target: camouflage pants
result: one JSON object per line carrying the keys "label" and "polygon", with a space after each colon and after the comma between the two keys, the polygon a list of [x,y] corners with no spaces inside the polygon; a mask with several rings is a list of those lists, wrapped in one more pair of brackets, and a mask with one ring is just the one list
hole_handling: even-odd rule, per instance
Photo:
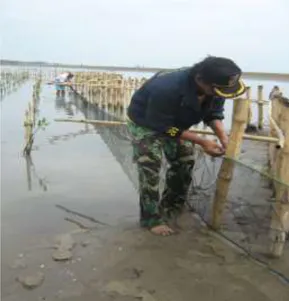
{"label": "camouflage pants", "polygon": [[[189,142],[185,142],[181,143],[180,140],[162,136],[148,129],[137,125],[130,121],[128,123],[128,129],[132,137],[134,162],[136,162],[138,167],[139,181],[140,205],[140,217],[141,225],[145,227],[151,227],[165,223],[165,217],[168,217],[172,213],[178,212],[184,205],[188,189],[191,182],[191,174],[194,164],[194,151],[193,144]],[[166,182],[162,196],[160,199],[160,173],[163,161],[163,153],[169,165],[166,175]]]}

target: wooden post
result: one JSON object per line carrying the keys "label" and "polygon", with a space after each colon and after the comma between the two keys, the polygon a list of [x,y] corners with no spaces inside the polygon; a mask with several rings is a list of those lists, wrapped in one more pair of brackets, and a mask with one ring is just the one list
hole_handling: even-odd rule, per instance
{"label": "wooden post", "polygon": [[219,229],[221,224],[223,213],[227,199],[228,192],[231,180],[233,175],[234,163],[232,159],[236,159],[239,157],[242,140],[245,131],[248,114],[249,99],[234,99],[234,116],[233,123],[228,146],[226,153],[226,157],[223,161],[219,172],[217,182],[215,195],[213,204],[212,221],[212,226],[215,230]]}
{"label": "wooden post", "polygon": [[112,101],[114,109],[116,109],[118,105],[117,100],[117,94],[115,80],[112,80],[111,84],[112,88]]}
{"label": "wooden post", "polygon": [[90,103],[91,103],[92,98],[91,95],[92,97],[92,92],[91,81],[90,81],[86,84],[88,85],[88,89],[87,102]]}
{"label": "wooden post", "polygon": [[36,118],[36,111],[37,107],[36,109],[37,105],[36,102],[36,98],[34,95],[32,99],[31,106],[32,120],[33,126],[35,126]]}
{"label": "wooden post", "polygon": [[107,95],[106,93],[107,97],[106,95],[107,98],[109,109],[114,109],[113,98],[112,100],[111,85],[111,80],[108,79],[107,82]]}
{"label": "wooden post", "polygon": [[32,189],[32,184],[31,169],[31,159],[30,155],[26,155],[25,157],[26,163],[26,172],[27,178],[28,190],[31,191]]}
{"label": "wooden post", "polygon": [[273,101],[276,101],[276,106],[280,108],[276,110],[280,112],[279,119],[279,126],[283,131],[285,136],[285,140],[284,147],[276,152],[276,164],[274,165],[276,178],[280,180],[282,183],[275,181],[274,185],[275,191],[275,198],[276,202],[274,205],[274,209],[272,218],[271,223],[271,229],[270,236],[272,240],[272,244],[270,246],[270,253],[275,257],[279,257],[282,255],[286,239],[286,235],[289,230],[289,130],[288,126],[289,122],[289,104],[287,104],[281,100],[274,99]]}
{"label": "wooden post", "polygon": [[29,128],[28,130],[29,122],[29,114],[27,109],[25,112],[24,127],[24,131],[25,145],[27,145],[29,141]]}
{"label": "wooden post", "polygon": [[117,108],[122,108],[120,109],[124,108],[121,106],[123,105],[121,95],[122,81],[121,79],[117,79],[116,82],[116,94]]}
{"label": "wooden post", "polygon": [[[269,161],[272,177],[277,176],[275,175],[276,169],[276,161],[277,153],[279,152],[274,145],[269,144]],[[274,120],[279,123],[279,110],[278,112],[279,107],[279,103],[278,99],[274,98],[271,102],[270,111],[269,113]],[[270,123],[270,136],[275,137],[276,137],[277,134],[275,128],[272,123],[271,121]]]}
{"label": "wooden post", "polygon": [[263,104],[264,100],[263,99],[263,87],[264,86],[260,85],[258,87],[258,127],[259,129],[263,129],[263,118],[264,120],[263,115],[264,115],[263,108],[264,107]]}
{"label": "wooden post", "polygon": [[33,139],[33,123],[31,118],[31,114],[30,107],[29,105],[29,109],[25,111],[24,127],[25,135],[25,144],[24,153],[25,155],[29,155],[31,151]]}
{"label": "wooden post", "polygon": [[232,129],[234,122],[234,117],[235,119],[234,113],[236,110],[236,106],[237,102],[233,100],[232,114],[231,129]]}
{"label": "wooden post", "polygon": [[251,91],[251,87],[247,87],[246,96],[246,97],[249,101],[248,108],[248,116],[247,125],[250,125],[252,121],[252,102]]}

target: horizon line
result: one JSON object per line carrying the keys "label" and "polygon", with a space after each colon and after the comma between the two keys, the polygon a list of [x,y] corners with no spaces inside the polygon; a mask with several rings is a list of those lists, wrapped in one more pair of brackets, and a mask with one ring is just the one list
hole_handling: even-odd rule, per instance
{"label": "horizon line", "polygon": [[[20,60],[0,59],[0,65],[6,65],[8,66],[12,64],[19,65],[29,65],[41,67],[70,68],[88,69],[101,70],[116,71],[147,72],[156,72],[166,70],[173,70],[179,68],[172,68],[150,67],[141,66],[139,65],[133,66],[101,65],[74,64],[68,63],[54,63],[42,61],[24,61]],[[271,72],[246,71],[242,72],[244,78],[254,78],[272,80],[272,79],[284,81],[289,81],[289,73]]]}

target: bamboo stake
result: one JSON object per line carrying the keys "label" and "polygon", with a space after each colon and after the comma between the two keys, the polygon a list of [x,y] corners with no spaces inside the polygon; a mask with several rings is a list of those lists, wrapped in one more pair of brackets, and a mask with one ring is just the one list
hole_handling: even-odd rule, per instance
{"label": "bamboo stake", "polygon": [[116,109],[118,107],[117,98],[117,92],[115,87],[113,83],[112,92],[112,100],[114,105],[114,109]]}
{"label": "bamboo stake", "polygon": [[24,125],[25,133],[25,142],[24,153],[27,155],[29,155],[31,151],[32,146],[33,128],[33,122],[32,122],[30,109],[26,110],[25,113]]}
{"label": "bamboo stake", "polygon": [[117,103],[117,107],[119,108],[123,108],[121,93],[122,91],[122,80],[118,79],[116,85],[117,85],[116,87]]}
{"label": "bamboo stake", "polygon": [[277,153],[276,168],[276,177],[287,185],[281,184],[276,181],[275,186],[275,196],[276,202],[274,206],[274,210],[271,222],[271,231],[270,236],[272,239],[272,243],[270,247],[270,253],[275,257],[280,257],[283,252],[286,239],[286,235],[289,231],[289,131],[288,127],[289,121],[289,106],[287,106],[279,100],[276,105],[280,107],[281,115],[279,120],[280,128],[285,132],[285,143],[283,148]]}
{"label": "bamboo stake", "polygon": [[107,96],[108,107],[111,109],[115,108],[114,107],[112,96],[111,91],[110,85],[109,85],[110,83],[108,82],[108,85],[106,89],[107,89],[106,98]]}
{"label": "bamboo stake", "polygon": [[24,125],[24,131],[25,145],[27,145],[29,141],[29,132],[28,128],[29,122],[29,116],[28,118],[29,114],[27,109],[25,112]]}
{"label": "bamboo stake", "polygon": [[31,159],[30,155],[26,155],[28,156],[25,156],[26,164],[26,170],[27,180],[28,190],[31,191],[32,189],[32,184],[31,169]]}
{"label": "bamboo stake", "polygon": [[231,128],[233,127],[234,121],[234,113],[236,109],[236,104],[238,103],[233,100],[232,113]]}
{"label": "bamboo stake", "polygon": [[283,148],[285,143],[285,138],[283,132],[279,127],[274,119],[270,116],[270,121],[272,129],[277,137],[278,137],[279,141],[279,144],[275,147],[279,148]]}
{"label": "bamboo stake", "polygon": [[264,120],[263,114],[264,116],[263,107],[263,87],[264,86],[260,85],[258,87],[258,127],[259,129],[263,129],[263,118]]}
{"label": "bamboo stake", "polygon": [[[273,98],[271,105],[269,109],[270,123],[270,135],[271,137],[275,137],[277,134],[275,128],[272,123],[271,119],[275,120],[279,120],[278,119],[276,108],[277,102],[276,98],[275,101]],[[276,161],[275,159],[277,154],[276,152],[276,148],[274,148],[270,143],[269,148],[269,161],[271,173],[274,174],[276,169]]]}
{"label": "bamboo stake", "polygon": [[[224,159],[221,166],[218,176],[216,190],[213,205],[212,223],[212,227],[216,230],[220,229],[223,214],[227,200],[228,191],[233,174],[234,165],[234,161],[228,159]],[[248,110],[249,100],[239,99],[235,99],[234,114],[234,120],[228,146],[226,153],[226,157],[236,159],[239,157],[242,140],[245,131],[248,114]]]}
{"label": "bamboo stake", "polygon": [[[282,139],[279,143],[281,147],[283,147],[285,142],[285,138],[284,135],[281,129],[279,131],[279,127],[274,126],[274,121],[278,122],[280,125],[280,121],[282,110],[282,106],[278,98],[274,98],[272,101],[271,106],[270,127],[270,133],[273,138],[274,135],[274,137],[278,136],[278,131],[282,133]],[[277,150],[271,145],[269,147],[269,160],[271,160],[271,171],[274,176],[277,177],[277,168],[276,166],[277,162],[276,158],[278,158],[279,154]]]}
{"label": "bamboo stake", "polygon": [[246,96],[246,97],[249,101],[248,112],[248,116],[247,125],[250,125],[252,121],[252,107],[251,92],[251,87],[247,87]]}

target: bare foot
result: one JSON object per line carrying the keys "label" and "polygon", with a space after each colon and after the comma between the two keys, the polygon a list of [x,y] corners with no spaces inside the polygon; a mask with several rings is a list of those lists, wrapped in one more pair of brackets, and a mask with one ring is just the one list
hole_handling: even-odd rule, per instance
{"label": "bare foot", "polygon": [[167,236],[171,235],[175,233],[173,229],[171,229],[168,225],[162,224],[164,225],[159,225],[151,228],[150,230],[153,234],[161,236]]}

